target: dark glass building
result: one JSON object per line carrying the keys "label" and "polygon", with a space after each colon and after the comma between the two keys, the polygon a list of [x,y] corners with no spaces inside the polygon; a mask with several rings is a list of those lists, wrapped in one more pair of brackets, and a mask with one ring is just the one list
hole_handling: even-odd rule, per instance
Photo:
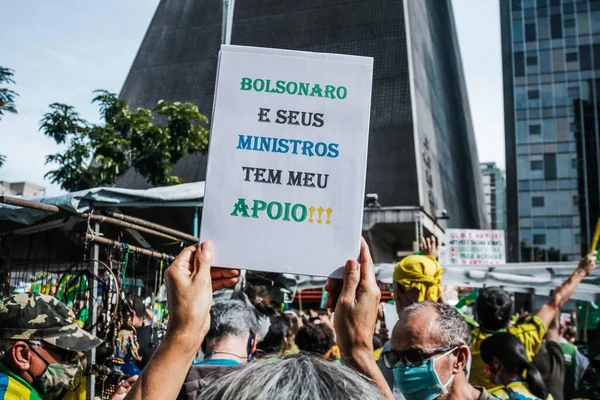
{"label": "dark glass building", "polygon": [[598,141],[600,129],[598,125],[598,98],[600,90],[600,0],[500,0],[501,16],[506,139],[507,205],[509,259],[513,261],[562,261],[575,260],[588,251],[598,212],[598,201],[600,194],[598,187]]}
{"label": "dark glass building", "polygon": [[[379,261],[395,260],[399,252],[412,250],[416,234],[427,232],[443,235],[441,227],[484,228],[486,224],[482,185],[460,54],[450,0],[387,1],[379,0],[245,0],[236,2],[233,17],[231,44],[369,56],[375,59],[366,194],[377,194],[377,201],[371,202],[365,214],[365,227],[379,243]],[[194,102],[205,115],[211,116],[218,53],[221,42],[223,5],[220,0],[162,0],[158,8],[120,95],[133,106],[152,107],[158,99]],[[204,180],[206,157],[194,154],[182,161],[173,172],[187,181]],[[147,183],[131,172],[120,182],[120,186],[143,187]],[[439,219],[443,214],[451,217],[447,223]]]}

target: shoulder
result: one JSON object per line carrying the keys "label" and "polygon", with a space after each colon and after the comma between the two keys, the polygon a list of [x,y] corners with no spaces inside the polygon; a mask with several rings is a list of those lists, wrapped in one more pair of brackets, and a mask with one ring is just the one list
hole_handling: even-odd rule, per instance
{"label": "shoulder", "polygon": [[[510,398],[502,385],[489,390],[489,394],[484,388],[481,395],[480,400],[491,400],[496,399],[509,400]],[[484,397],[486,395],[489,397]]]}
{"label": "shoulder", "polygon": [[521,323],[510,328],[509,327],[509,332],[514,335],[535,334],[543,336],[546,334],[547,329],[545,323],[541,319],[536,316],[529,316]]}

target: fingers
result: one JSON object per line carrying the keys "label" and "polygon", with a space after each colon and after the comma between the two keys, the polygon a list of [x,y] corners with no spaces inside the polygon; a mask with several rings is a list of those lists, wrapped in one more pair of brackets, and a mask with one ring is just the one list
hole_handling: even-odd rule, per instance
{"label": "fingers", "polygon": [[339,298],[344,298],[348,302],[352,302],[355,300],[357,288],[361,280],[360,266],[357,261],[353,260],[348,260],[345,267],[343,285],[340,293]]}
{"label": "fingers", "polygon": [[335,308],[342,286],[342,280],[333,278],[329,278],[325,284],[324,288],[327,293],[327,297],[325,305],[325,309],[330,309]]}
{"label": "fingers", "polygon": [[431,236],[431,240],[432,246],[433,248],[437,248],[437,241],[435,236]]}
{"label": "fingers", "polygon": [[139,376],[137,375],[136,375],[129,378],[125,381],[125,383],[131,386],[132,385],[138,380]]}
{"label": "fingers", "polygon": [[171,264],[171,266],[181,267],[182,268],[187,268],[191,272],[193,272],[193,262],[197,247],[196,245],[191,245],[182,250],[179,254]]}
{"label": "fingers", "polygon": [[218,267],[212,267],[210,272],[212,280],[218,279],[239,277],[241,273],[239,269],[234,269]]}
{"label": "fingers", "polygon": [[423,251],[424,250],[427,248],[426,243],[425,237],[421,237],[420,240],[420,247]]}
{"label": "fingers", "polygon": [[222,289],[227,288],[234,286],[238,283],[239,279],[238,277],[230,277],[232,278],[227,278],[213,279],[212,282],[212,291],[214,292]]}
{"label": "fingers", "polygon": [[373,263],[369,248],[366,242],[363,237],[361,240],[360,261],[360,274],[361,282],[366,283],[371,283],[376,281],[375,276],[375,272]]}
{"label": "fingers", "polygon": [[198,245],[198,250],[200,251],[196,251],[194,263],[194,273],[192,279],[199,277],[203,281],[207,279],[210,280],[210,274],[213,257],[214,248],[211,242],[204,242]]}

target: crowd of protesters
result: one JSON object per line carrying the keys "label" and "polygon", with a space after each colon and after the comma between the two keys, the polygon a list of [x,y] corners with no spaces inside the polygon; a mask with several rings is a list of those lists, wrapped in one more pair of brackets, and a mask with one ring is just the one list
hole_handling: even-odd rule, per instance
{"label": "crowd of protesters", "polygon": [[[346,262],[343,279],[329,279],[325,287],[328,294],[324,312],[278,311],[269,301],[264,289],[250,286],[234,299],[213,303],[212,292],[237,285],[240,275],[238,270],[212,267],[213,245],[206,243],[184,249],[165,273],[169,316],[166,334],[159,347],[144,355],[139,341],[152,341],[152,333],[144,332],[145,307],[133,296],[127,304],[128,322],[119,330],[113,356],[123,358],[122,373],[133,376],[118,387],[111,399],[405,399],[409,400],[570,399],[595,399],[598,382],[594,364],[572,343],[578,334],[560,320],[560,312],[585,276],[595,269],[596,253],[586,256],[536,313],[515,320],[511,295],[499,287],[489,287],[480,292],[475,305],[475,321],[465,317],[455,307],[445,304],[442,294],[443,270],[438,263],[436,239],[422,239],[421,254],[406,257],[395,266],[393,294],[399,321],[392,327],[386,327],[380,303],[381,296],[368,246],[363,239],[359,259]],[[102,342],[79,327],[71,311],[56,299],[41,294],[23,293],[0,302],[0,399],[41,399],[53,393],[64,393],[74,389],[82,382],[82,355]]]}

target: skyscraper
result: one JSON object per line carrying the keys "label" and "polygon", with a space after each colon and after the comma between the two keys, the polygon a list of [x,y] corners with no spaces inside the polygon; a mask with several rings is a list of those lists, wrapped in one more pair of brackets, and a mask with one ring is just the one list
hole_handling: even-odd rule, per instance
{"label": "skyscraper", "polygon": [[[371,0],[301,0],[295,1],[246,0],[236,2],[233,17],[231,44],[368,56],[375,59],[366,194],[377,195],[365,215],[365,230],[369,230],[375,244],[375,256],[381,261],[393,261],[400,251],[412,250],[415,234],[437,232],[445,225],[445,215],[450,217],[448,225],[452,227],[475,228],[486,227],[482,185],[460,54],[450,0],[389,1]],[[124,85],[121,96],[133,106],[152,107],[158,99],[195,102],[206,115],[211,116],[217,60],[222,30],[222,2],[218,0],[162,0],[157,10]],[[173,172],[187,181],[204,180],[206,157],[194,154],[179,163]],[[120,186],[139,187],[146,185],[141,178],[130,172],[121,182]]]}
{"label": "skyscraper", "polygon": [[589,241],[598,213],[598,106],[600,67],[600,0],[500,0],[501,18],[506,141],[507,199],[509,259],[513,261],[557,261],[576,260],[589,246]]}
{"label": "skyscraper", "polygon": [[495,162],[481,163],[481,170],[483,182],[484,194],[486,210],[491,229],[504,230],[506,227],[506,204],[505,181],[503,172],[497,166]]}

